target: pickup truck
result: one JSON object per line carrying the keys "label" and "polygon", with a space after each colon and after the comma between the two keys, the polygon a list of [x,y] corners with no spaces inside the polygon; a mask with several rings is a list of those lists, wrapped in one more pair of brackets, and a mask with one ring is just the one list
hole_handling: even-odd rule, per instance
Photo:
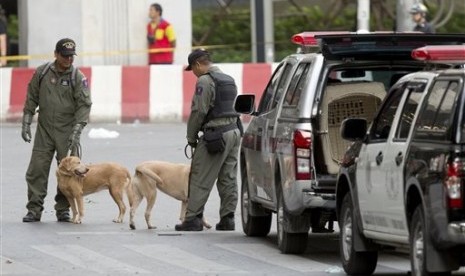
{"label": "pickup truck", "polygon": [[411,263],[411,276],[447,275],[465,265],[465,68],[465,45],[449,46],[427,46],[412,51],[413,57],[435,67],[438,62],[457,63],[456,69],[434,70],[412,73],[401,78],[390,90],[369,127],[366,118],[349,118],[342,122],[341,134],[344,139],[354,142],[346,153],[338,177],[336,191],[337,211],[340,228],[340,255],[344,271],[350,275],[371,275],[376,268],[378,252],[386,249],[409,252]]}
{"label": "pickup truck", "polygon": [[[390,87],[403,75],[427,69],[428,63],[411,58],[411,50],[427,45],[465,44],[465,36],[459,35],[409,33],[318,33],[304,32],[293,36],[291,41],[297,44],[300,51],[281,60],[270,79],[256,108],[253,94],[238,95],[235,106],[237,112],[251,115],[251,119],[243,136],[240,153],[241,193],[241,211],[243,231],[247,236],[266,236],[270,232],[272,215],[276,214],[278,247],[282,253],[302,253],[306,250],[309,232],[333,232],[332,226],[336,218],[336,185],[339,168],[346,150],[350,142],[342,139],[339,133],[342,120],[348,117],[363,118],[370,122]],[[437,64],[436,68],[447,68],[451,66],[446,62]]]}

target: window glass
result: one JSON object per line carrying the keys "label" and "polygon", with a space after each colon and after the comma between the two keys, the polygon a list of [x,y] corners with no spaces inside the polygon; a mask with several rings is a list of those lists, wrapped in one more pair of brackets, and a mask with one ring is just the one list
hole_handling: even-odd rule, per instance
{"label": "window glass", "polygon": [[[298,88],[299,90],[299,83],[300,85],[300,90],[302,90],[302,86],[305,84],[301,81],[306,79],[306,75],[308,71],[309,65],[310,64],[305,63],[301,63],[298,67],[293,77],[292,78],[284,100],[284,104],[287,105],[296,105],[297,101],[293,100],[296,95],[297,91]],[[299,94],[300,96],[300,91]]]}
{"label": "window glass", "polygon": [[370,138],[376,140],[386,140],[389,134],[396,112],[399,107],[399,104],[405,89],[404,87],[400,87],[395,90],[391,91],[390,96],[387,100],[387,103],[383,105],[382,109],[379,114],[380,114],[373,123],[372,130],[370,133]]}
{"label": "window glass", "polygon": [[265,90],[262,95],[258,109],[258,113],[261,113],[267,110],[267,108],[269,105],[276,87],[278,83],[279,76],[280,76],[283,70],[284,66],[281,64],[275,71]]}
{"label": "window glass", "polygon": [[304,72],[303,72],[302,76],[299,81],[295,90],[294,96],[292,98],[290,105],[293,106],[297,106],[298,103],[302,94],[302,92],[308,82],[307,80],[310,78],[310,74],[309,73],[311,65],[309,63],[305,68]]}
{"label": "window glass", "polygon": [[423,94],[423,90],[418,90],[410,89],[409,88],[410,92],[402,111],[396,133],[395,138],[398,139],[406,140],[410,131],[418,106]]}
{"label": "window glass", "polygon": [[272,101],[271,106],[269,109],[270,110],[275,108],[281,99],[285,91],[285,86],[288,80],[292,67],[291,65],[287,64],[286,65],[280,78],[278,83],[277,88]]}
{"label": "window glass", "polygon": [[443,81],[437,81],[434,85],[427,99],[426,105],[418,120],[416,137],[422,139],[445,140],[447,136],[447,132],[452,122],[453,115],[456,104],[456,100],[458,92],[458,81],[453,81],[445,80]]}

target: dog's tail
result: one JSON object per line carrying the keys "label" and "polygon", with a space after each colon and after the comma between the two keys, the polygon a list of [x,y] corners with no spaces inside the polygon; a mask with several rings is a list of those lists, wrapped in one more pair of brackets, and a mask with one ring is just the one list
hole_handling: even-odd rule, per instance
{"label": "dog's tail", "polygon": [[148,179],[150,184],[155,186],[154,188],[160,184],[164,183],[163,182],[163,181],[158,175],[148,168],[147,168],[144,166],[138,166],[135,173],[136,173],[135,177],[144,176]]}
{"label": "dog's tail", "polygon": [[135,196],[132,181],[131,175],[130,175],[129,171],[127,172],[126,185],[125,183],[126,194],[129,202],[129,206],[132,207],[134,202],[134,198]]}

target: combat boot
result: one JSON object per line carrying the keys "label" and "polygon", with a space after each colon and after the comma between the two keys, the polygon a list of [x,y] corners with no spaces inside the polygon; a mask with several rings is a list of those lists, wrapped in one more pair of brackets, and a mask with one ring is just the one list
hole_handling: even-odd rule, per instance
{"label": "combat boot", "polygon": [[197,216],[196,216],[192,218],[187,218],[180,224],[175,225],[175,230],[178,231],[202,231],[203,229],[202,219]]}
{"label": "combat boot", "polygon": [[23,218],[23,222],[39,222],[41,218],[39,217],[41,216],[36,216],[32,211],[28,211],[28,212]]}
{"label": "combat boot", "polygon": [[62,211],[56,214],[57,220],[59,222],[71,222],[71,218],[69,212],[69,211],[65,210],[67,211]]}
{"label": "combat boot", "polygon": [[216,225],[216,230],[223,231],[234,231],[235,229],[234,213],[229,213],[229,214],[221,218],[219,223],[217,224]]}

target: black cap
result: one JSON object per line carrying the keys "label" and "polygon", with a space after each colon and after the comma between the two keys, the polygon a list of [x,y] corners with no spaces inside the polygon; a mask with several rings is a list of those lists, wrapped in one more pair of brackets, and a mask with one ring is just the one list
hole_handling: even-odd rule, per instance
{"label": "black cap", "polygon": [[76,55],[75,49],[76,51],[76,45],[74,41],[72,39],[68,38],[63,38],[57,42],[55,50],[58,54],[59,53],[64,56],[75,55]]}
{"label": "black cap", "polygon": [[206,50],[200,49],[195,49],[188,57],[188,65],[185,69],[185,71],[190,71],[192,70],[192,66],[199,58],[211,55]]}

